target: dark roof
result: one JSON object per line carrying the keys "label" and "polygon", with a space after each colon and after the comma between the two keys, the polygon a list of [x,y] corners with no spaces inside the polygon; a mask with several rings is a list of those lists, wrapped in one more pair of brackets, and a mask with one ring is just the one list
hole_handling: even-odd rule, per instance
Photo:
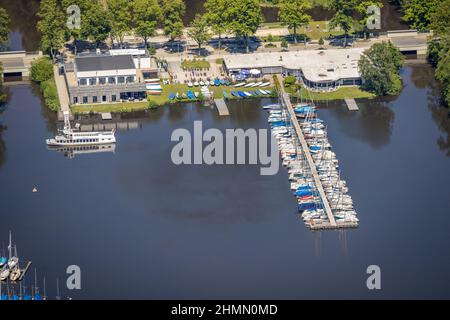
{"label": "dark roof", "polygon": [[131,55],[118,55],[116,56],[100,56],[78,57],[75,59],[77,71],[100,71],[111,70],[132,69],[136,69]]}

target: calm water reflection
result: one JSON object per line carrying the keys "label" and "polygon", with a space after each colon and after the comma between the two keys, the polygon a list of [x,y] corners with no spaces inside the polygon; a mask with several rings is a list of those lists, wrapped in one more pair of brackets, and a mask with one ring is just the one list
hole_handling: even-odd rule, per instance
{"label": "calm water reflection", "polygon": [[[387,298],[450,297],[450,284],[444,280],[450,267],[450,256],[442,249],[450,245],[448,234],[450,219],[448,214],[450,169],[448,149],[438,145],[439,139],[448,139],[448,121],[435,116],[436,110],[447,110],[430,104],[431,88],[436,84],[431,76],[427,80],[428,86],[418,87],[413,80],[415,73],[430,74],[427,66],[407,66],[404,71],[405,87],[400,96],[385,103],[381,101],[362,102],[360,112],[348,112],[343,105],[323,107],[319,115],[327,122],[330,139],[340,161],[343,176],[348,182],[361,222],[357,230],[310,233],[295,214],[296,203],[290,193],[287,174],[283,168],[276,176],[260,176],[258,166],[174,166],[170,160],[172,130],[180,127],[192,129],[194,120],[203,120],[203,128],[267,128],[267,115],[258,102],[235,102],[230,106],[231,117],[218,118],[214,109],[192,105],[171,106],[146,113],[124,115],[121,120],[137,128],[117,131],[118,142],[114,153],[83,154],[69,160],[58,152],[48,151],[43,140],[55,134],[55,116],[44,108],[37,91],[29,86],[12,86],[10,100],[0,120],[8,128],[1,133],[0,199],[1,207],[0,241],[7,241],[7,230],[13,230],[21,257],[32,259],[40,275],[46,275],[49,296],[55,296],[55,278],[64,279],[66,265],[77,264],[82,268],[82,292],[63,292],[76,298]],[[377,293],[366,290],[366,266],[377,263],[382,269],[383,290]],[[123,261],[133,262],[125,271]],[[30,192],[35,185],[38,193]]]}

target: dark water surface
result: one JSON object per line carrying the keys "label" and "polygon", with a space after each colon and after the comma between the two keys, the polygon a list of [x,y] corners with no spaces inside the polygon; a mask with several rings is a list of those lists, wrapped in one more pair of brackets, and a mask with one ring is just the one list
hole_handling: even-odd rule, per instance
{"label": "dark water surface", "polygon": [[[276,176],[259,176],[259,166],[174,166],[170,159],[172,131],[178,127],[192,129],[193,120],[202,120],[204,128],[267,128],[267,115],[260,105],[271,101],[237,101],[230,105],[231,117],[218,118],[216,110],[192,105],[166,107],[147,114],[124,116],[131,125],[137,124],[137,129],[119,130],[115,153],[84,154],[69,160],[60,153],[47,150],[44,139],[56,133],[56,117],[43,106],[38,88],[28,85],[9,87],[9,102],[0,111],[0,245],[7,242],[8,231],[12,230],[20,258],[32,260],[38,271],[39,285],[46,276],[48,296],[56,296],[56,278],[60,279],[61,295],[79,298],[450,298],[450,283],[446,280],[450,264],[449,246],[450,164],[449,111],[439,106],[437,85],[433,77],[433,71],[428,65],[411,65],[403,69],[405,88],[399,97],[359,102],[360,112],[349,112],[342,103],[323,104],[319,114],[327,122],[330,141],[339,158],[343,176],[348,182],[361,222],[357,230],[318,232],[309,232],[295,213],[296,201],[291,195],[286,171],[282,168]],[[37,1],[0,1],[0,5],[18,13],[13,21],[12,50],[35,50],[37,45],[33,19]],[[82,269],[82,291],[65,291],[65,268],[74,263]],[[382,272],[382,291],[367,291],[365,269],[372,264],[380,265]],[[26,280],[26,286],[31,287],[31,273]],[[30,192],[36,185],[38,193]]]}
{"label": "dark water surface", "polygon": [[[10,87],[10,100],[0,118],[3,127],[0,143],[0,241],[7,242],[7,231],[12,229],[20,257],[31,259],[37,269],[40,285],[45,274],[48,296],[55,297],[56,277],[60,279],[62,294],[79,298],[450,298],[450,284],[446,279],[450,269],[449,238],[450,175],[448,111],[435,104],[436,87],[430,67],[423,65],[412,65],[404,68],[405,88],[400,96],[390,101],[360,102],[360,112],[350,112],[341,104],[324,106],[319,115],[327,122],[330,140],[338,157],[361,221],[358,229],[343,231],[309,232],[295,213],[296,203],[291,195],[286,171],[282,168],[276,176],[259,176],[259,166],[174,166],[170,159],[172,131],[178,127],[192,129],[194,120],[202,120],[204,128],[267,128],[267,114],[259,106],[270,101],[243,101],[231,103],[231,117],[218,118],[216,110],[192,105],[161,108],[138,119],[133,115],[128,116],[129,123],[138,122],[138,129],[118,131],[116,152],[78,155],[73,160],[46,149],[44,139],[55,135],[55,116],[45,109],[35,89],[27,85]],[[70,264],[80,265],[82,272],[82,290],[77,292],[64,291],[65,269]],[[366,289],[366,267],[372,264],[380,265],[382,272],[382,291],[374,292]],[[35,185],[38,193],[30,192]]]}

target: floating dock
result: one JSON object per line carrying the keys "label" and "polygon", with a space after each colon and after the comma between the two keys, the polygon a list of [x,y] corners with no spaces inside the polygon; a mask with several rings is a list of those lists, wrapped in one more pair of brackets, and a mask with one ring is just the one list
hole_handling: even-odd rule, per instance
{"label": "floating dock", "polygon": [[229,111],[224,99],[214,99],[215,104],[218,110],[220,116],[226,116],[230,115]]}
{"label": "floating dock", "polygon": [[359,109],[359,107],[358,107],[356,102],[355,99],[352,99],[346,98],[345,101],[347,105],[348,109],[348,110],[353,111],[358,111]]}
{"label": "floating dock", "polygon": [[[309,228],[313,230],[345,228],[354,228],[358,226],[358,223],[352,222],[337,222],[332,211],[330,204],[323,187],[322,182],[317,171],[317,168],[299,123],[292,105],[289,95],[285,92],[283,87],[281,85],[280,92],[280,98],[282,106],[286,108],[297,136],[300,141],[301,147],[306,159],[312,176],[323,205],[324,210],[328,218],[328,221],[316,222],[309,225]],[[279,83],[283,83],[283,79],[280,74],[278,77]]]}

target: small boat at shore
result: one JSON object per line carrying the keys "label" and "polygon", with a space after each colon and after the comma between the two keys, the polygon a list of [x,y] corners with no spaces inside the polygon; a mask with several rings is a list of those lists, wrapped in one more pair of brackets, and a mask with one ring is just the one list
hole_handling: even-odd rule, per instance
{"label": "small boat at shore", "polygon": [[229,96],[227,92],[225,91],[223,91],[222,94],[225,99],[229,99]]}
{"label": "small boat at shore", "polygon": [[245,85],[245,82],[240,83],[236,84],[235,83],[234,87],[240,87]]}

